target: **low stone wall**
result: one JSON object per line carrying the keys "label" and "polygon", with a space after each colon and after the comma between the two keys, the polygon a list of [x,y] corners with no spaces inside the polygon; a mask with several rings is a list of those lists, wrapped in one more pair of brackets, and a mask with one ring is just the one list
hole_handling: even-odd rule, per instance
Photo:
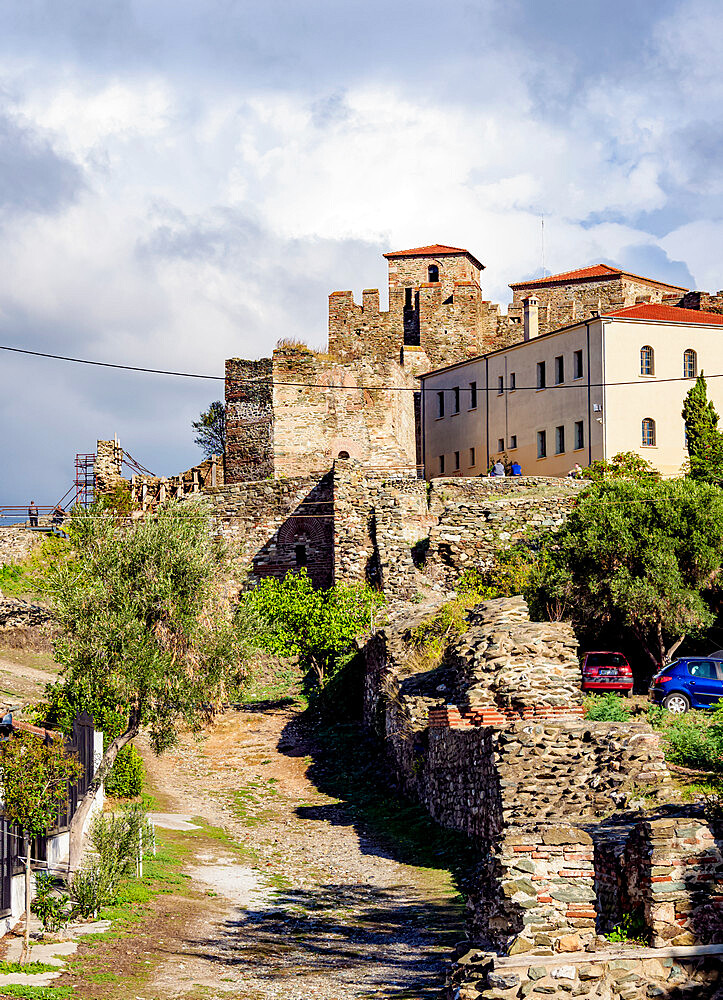
{"label": "low stone wall", "polygon": [[52,623],[52,616],[47,609],[39,605],[0,596],[0,633],[5,630],[23,628],[21,629],[34,628],[40,626],[46,626]]}
{"label": "low stone wall", "polygon": [[492,953],[474,949],[461,954],[448,979],[446,994],[447,1000],[514,1000],[530,997],[544,997],[550,1000],[567,1000],[571,997],[600,1000],[646,1000],[653,997],[662,1000],[711,1000],[720,996],[719,988],[723,963],[723,948],[713,947],[670,948],[659,950],[647,948],[615,948],[608,945],[605,950],[583,955],[569,955],[531,960],[528,956],[501,958]]}
{"label": "low stone wall", "polygon": [[20,526],[0,526],[0,565],[15,565],[24,561],[34,548],[42,544],[45,536],[41,533],[32,531]]}

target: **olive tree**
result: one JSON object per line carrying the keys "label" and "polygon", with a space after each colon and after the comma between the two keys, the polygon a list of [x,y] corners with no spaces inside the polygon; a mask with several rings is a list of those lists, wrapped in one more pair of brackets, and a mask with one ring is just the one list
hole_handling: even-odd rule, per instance
{"label": "olive tree", "polygon": [[220,592],[217,579],[225,560],[224,548],[213,540],[209,510],[201,498],[186,502],[173,501],[161,506],[155,514],[134,522],[123,521],[100,509],[75,509],[68,528],[70,557],[51,574],[47,587],[61,632],[54,649],[62,668],[60,685],[50,691],[49,716],[68,699],[80,692],[91,707],[99,703],[121,715],[124,722],[106,748],[100,766],[72,821],[70,832],[70,866],[78,864],[83,826],[94,799],[120,750],[146,727],[154,751],[160,753],[175,743],[180,723],[192,724],[213,712],[222,699],[229,681],[238,679],[245,648],[237,633],[233,608]]}

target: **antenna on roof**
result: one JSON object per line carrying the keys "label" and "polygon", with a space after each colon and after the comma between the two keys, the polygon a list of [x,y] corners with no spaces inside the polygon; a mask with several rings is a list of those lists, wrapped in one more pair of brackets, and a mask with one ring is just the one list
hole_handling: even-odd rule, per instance
{"label": "antenna on roof", "polygon": [[544,211],[541,215],[541,276],[544,277],[546,273],[545,270],[545,259],[544,236]]}

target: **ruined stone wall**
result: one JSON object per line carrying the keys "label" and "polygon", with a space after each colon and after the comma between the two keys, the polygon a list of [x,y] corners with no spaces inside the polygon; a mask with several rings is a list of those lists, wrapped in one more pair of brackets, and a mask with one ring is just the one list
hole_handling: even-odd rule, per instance
{"label": "ruined stone wall", "polygon": [[101,493],[113,490],[122,480],[122,467],[124,454],[118,440],[97,440],[94,471],[95,475],[95,486],[96,492]]}
{"label": "ruined stone wall", "polygon": [[[543,958],[597,948],[599,931],[611,928],[634,904],[644,906],[652,941],[684,934],[691,927],[714,926],[721,912],[723,869],[720,853],[705,823],[692,824],[677,800],[656,733],[645,723],[585,722],[580,716],[580,676],[573,633],[565,623],[531,623],[521,597],[485,602],[470,614],[470,627],[435,670],[413,671],[400,622],[372,637],[365,650],[368,664],[364,704],[366,724],[384,736],[390,767],[401,790],[419,800],[438,823],[466,834],[485,856],[468,899],[471,939],[491,943],[498,953]],[[490,719],[482,715],[481,702],[495,710]],[[675,813],[674,825],[657,822]],[[641,802],[653,815],[641,819]]]}
{"label": "ruined stone wall", "polygon": [[723,313],[723,289],[716,294],[699,291],[692,291],[687,293],[676,303],[679,307],[717,313]]}
{"label": "ruined stone wall", "polygon": [[42,544],[45,535],[31,531],[22,526],[0,526],[0,565],[13,565],[23,562],[38,545]]}
{"label": "ruined stone wall", "polygon": [[206,490],[202,493],[211,505],[218,534],[234,545],[240,567],[249,573],[243,582],[246,587],[268,575],[282,577],[289,571],[305,567],[316,587],[327,587],[331,585],[333,570],[333,512],[331,475],[325,477],[295,478],[233,484]]}
{"label": "ruined stone wall", "polygon": [[595,312],[605,312],[634,305],[640,301],[659,303],[671,293],[669,289],[626,277],[608,279],[513,288],[513,300],[508,309],[508,315],[518,317],[522,322],[524,298],[533,294],[539,299],[539,335],[589,318]]}
{"label": "ruined stone wall", "polygon": [[226,360],[225,403],[226,407],[226,435],[225,478],[228,483],[258,480],[274,476],[273,436],[274,422],[272,376],[272,359],[249,361],[235,358]]}

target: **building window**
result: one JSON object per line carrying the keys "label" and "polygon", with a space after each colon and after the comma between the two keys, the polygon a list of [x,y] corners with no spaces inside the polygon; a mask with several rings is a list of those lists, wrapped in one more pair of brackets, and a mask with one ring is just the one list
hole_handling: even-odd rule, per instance
{"label": "building window", "polygon": [[656,447],[656,428],[655,421],[651,418],[644,418],[642,422],[642,447]]}
{"label": "building window", "polygon": [[497,448],[498,452],[503,452],[505,447],[503,438],[499,438],[497,444]]}
{"label": "building window", "polygon": [[470,409],[473,409],[477,407],[477,385],[476,381],[470,382]]}
{"label": "building window", "polygon": [[412,288],[408,286],[405,290],[405,302],[404,304],[406,309],[412,309]]}
{"label": "building window", "polygon": [[584,421],[577,421],[575,424],[575,437],[574,441],[575,451],[584,448]]}
{"label": "building window", "polygon": [[650,376],[654,375],[654,352],[652,347],[648,345],[641,347],[640,354],[640,375]]}
{"label": "building window", "polygon": [[565,431],[564,426],[556,426],[555,436],[556,454],[563,454],[565,451]]}
{"label": "building window", "polygon": [[474,447],[470,447],[469,452],[469,461],[470,467],[474,467],[476,463],[476,453]]}
{"label": "building window", "polygon": [[517,435],[511,435],[510,440],[510,449],[513,450],[517,448]]}
{"label": "building window", "polygon": [[455,470],[459,470],[460,468],[460,452],[455,450],[454,454]]}
{"label": "building window", "polygon": [[342,460],[347,460],[351,457],[348,451],[343,450],[338,453],[338,458]]}
{"label": "building window", "polygon": [[433,283],[439,282],[439,269],[437,265],[429,265],[428,270],[428,282]]}
{"label": "building window", "polygon": [[498,395],[502,395],[504,392],[504,376],[498,376],[497,383],[497,389]]}
{"label": "building window", "polygon": [[564,360],[563,356],[557,356],[555,359],[555,384],[559,385],[564,382]]}
{"label": "building window", "polygon": [[441,392],[437,392],[438,406],[438,418],[443,418],[445,414],[444,391],[439,391]]}
{"label": "building window", "polygon": [[683,378],[697,378],[697,353],[692,349],[688,349],[684,352],[683,359]]}
{"label": "building window", "polygon": [[302,544],[295,545],[295,556],[296,566],[302,567],[307,565],[307,550],[306,545]]}
{"label": "building window", "polygon": [[459,387],[455,387],[453,390],[454,413],[460,413],[460,391]]}
{"label": "building window", "polygon": [[512,372],[509,376],[509,387],[510,391],[516,391],[516,373]]}
{"label": "building window", "polygon": [[583,377],[583,350],[574,351],[573,360],[573,378],[578,379]]}
{"label": "building window", "polygon": [[538,459],[546,458],[547,450],[546,435],[546,431],[542,430],[537,432],[537,455]]}
{"label": "building window", "polygon": [[537,364],[537,388],[538,390],[546,388],[546,369],[545,362],[543,361],[538,363]]}
{"label": "building window", "polygon": [[445,457],[446,456],[443,455],[439,456],[439,472],[440,474],[444,474],[445,470]]}

